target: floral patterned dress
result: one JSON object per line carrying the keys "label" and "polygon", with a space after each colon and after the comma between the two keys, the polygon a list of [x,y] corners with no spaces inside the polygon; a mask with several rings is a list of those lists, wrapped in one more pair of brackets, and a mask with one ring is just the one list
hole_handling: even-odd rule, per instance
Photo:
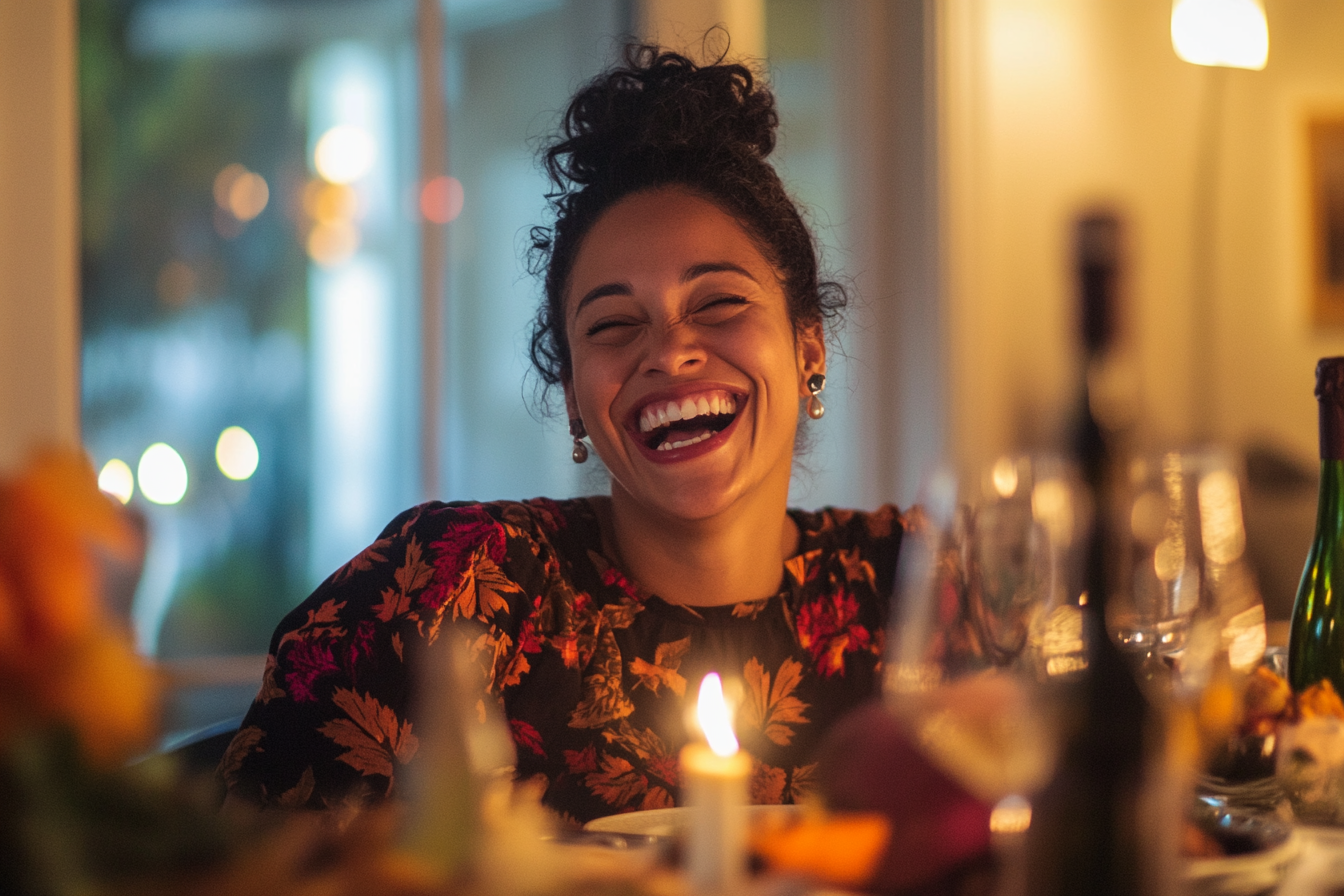
{"label": "floral patterned dress", "polygon": [[516,749],[516,777],[541,781],[545,803],[576,822],[614,813],[676,805],[680,795],[679,749],[687,742],[686,712],[703,674],[718,670],[738,704],[735,726],[743,747],[752,757],[751,796],[758,803],[794,802],[812,787],[815,747],[833,721],[878,692],[889,598],[905,518],[890,505],[871,513],[827,509],[814,513],[789,511],[800,532],[798,551],[786,564],[780,594],[757,602],[694,608],[670,604],[633,583],[603,554],[598,520],[590,500],[423,504],[395,518],[377,541],[335,573],[282,621],[272,641],[263,684],[220,768],[231,793],[261,804],[317,808],[392,795],[421,750],[426,709],[455,695],[416,686],[432,677],[414,672],[446,649],[468,657],[470,695],[457,691],[456,701],[484,719],[489,704],[501,705]]}

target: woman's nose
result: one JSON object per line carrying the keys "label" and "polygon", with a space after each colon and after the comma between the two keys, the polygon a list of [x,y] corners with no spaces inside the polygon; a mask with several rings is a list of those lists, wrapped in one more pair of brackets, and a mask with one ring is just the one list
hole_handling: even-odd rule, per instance
{"label": "woman's nose", "polygon": [[702,365],[706,359],[706,352],[692,325],[682,322],[673,322],[654,329],[653,336],[644,360],[645,372],[673,375],[689,372]]}

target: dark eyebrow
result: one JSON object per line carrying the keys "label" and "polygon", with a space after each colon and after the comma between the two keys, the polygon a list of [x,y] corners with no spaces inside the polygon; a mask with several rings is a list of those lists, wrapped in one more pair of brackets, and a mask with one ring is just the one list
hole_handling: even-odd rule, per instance
{"label": "dark eyebrow", "polygon": [[[757,282],[755,278],[744,268],[733,263],[725,262],[706,262],[691,266],[682,274],[681,282],[686,283],[708,274],[724,272],[735,273]],[[600,298],[613,295],[630,295],[633,291],[629,283],[613,282],[598,286],[587,292],[579,301],[575,308],[576,317],[588,303]]]}
{"label": "dark eyebrow", "polygon": [[600,298],[612,295],[632,295],[632,289],[628,283],[617,283],[613,282],[596,287],[586,293],[580,300],[574,309],[576,317],[588,303]]}
{"label": "dark eyebrow", "polygon": [[726,262],[708,262],[694,265],[687,269],[681,277],[681,281],[685,283],[705,275],[712,273],[727,272],[739,274],[755,282],[758,282],[747,270],[738,265]]}

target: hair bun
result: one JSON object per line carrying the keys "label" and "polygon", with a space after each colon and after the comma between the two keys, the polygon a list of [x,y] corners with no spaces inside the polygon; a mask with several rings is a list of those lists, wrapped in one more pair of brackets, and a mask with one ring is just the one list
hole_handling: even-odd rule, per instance
{"label": "hair bun", "polygon": [[667,165],[676,156],[691,162],[729,155],[763,160],[773,150],[778,119],[773,96],[743,64],[698,65],[682,55],[644,44],[627,47],[624,66],[611,69],[581,88],[569,106],[562,125],[563,139],[546,151],[546,168],[558,185],[585,186],[633,166],[644,166],[656,159]]}

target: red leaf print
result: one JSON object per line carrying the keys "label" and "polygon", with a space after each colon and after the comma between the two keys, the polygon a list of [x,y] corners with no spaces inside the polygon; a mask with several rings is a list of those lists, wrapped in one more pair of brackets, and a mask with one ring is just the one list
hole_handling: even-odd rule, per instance
{"label": "red leaf print", "polygon": [[433,609],[441,607],[450,594],[457,590],[475,557],[481,554],[498,565],[504,563],[506,551],[505,527],[480,508],[455,508],[454,512],[460,520],[448,528],[442,539],[430,544],[435,572],[431,584],[421,593],[420,604]]}
{"label": "red leaf print", "polygon": [[545,758],[541,735],[535,727],[524,721],[515,719],[509,722],[514,742],[517,746],[526,748],[539,757]]}
{"label": "red leaf print", "polygon": [[595,747],[590,744],[580,751],[564,750],[563,754],[567,769],[573,774],[585,774],[597,771],[597,756]]}
{"label": "red leaf print", "polygon": [[679,786],[681,782],[680,765],[677,756],[661,756],[648,760],[647,765],[648,771],[654,776],[670,785]]}
{"label": "red leaf print", "polygon": [[845,654],[867,648],[871,639],[870,632],[854,622],[858,614],[858,601],[852,596],[841,591],[831,595],[822,597],[801,607],[797,619],[797,629],[800,643],[812,656],[818,672],[827,677],[837,674],[843,675]]}
{"label": "red leaf print", "polygon": [[369,620],[362,620],[358,624],[348,647],[347,658],[348,666],[353,669],[357,662],[361,659],[372,654],[372,646],[374,639],[375,628],[373,622]]}
{"label": "red leaf print", "polygon": [[287,659],[293,670],[285,674],[286,689],[296,702],[315,702],[318,698],[314,689],[316,682],[323,676],[338,671],[330,643],[310,640],[299,640],[290,648]]}

